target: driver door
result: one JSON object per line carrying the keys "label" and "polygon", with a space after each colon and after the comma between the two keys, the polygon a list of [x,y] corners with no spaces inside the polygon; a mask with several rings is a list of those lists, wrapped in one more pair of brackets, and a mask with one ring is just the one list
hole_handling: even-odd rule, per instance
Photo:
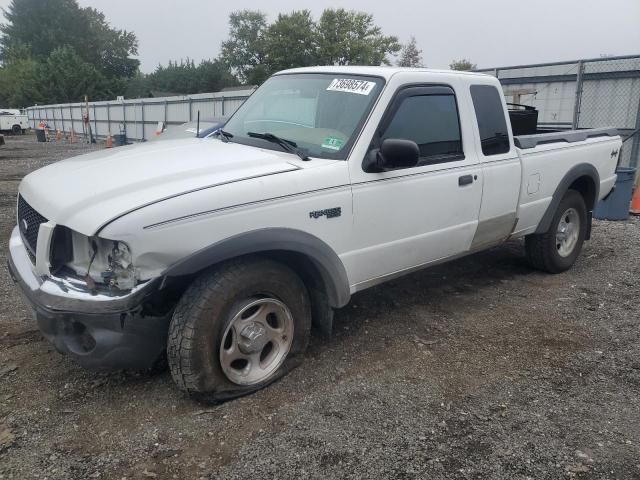
{"label": "driver door", "polygon": [[379,173],[369,173],[362,170],[353,171],[356,167],[352,164],[352,186],[354,209],[354,249],[342,257],[355,282],[355,289],[359,290],[417,267],[468,251],[477,228],[482,195],[482,171],[474,146],[471,132],[461,126],[456,92],[451,86],[436,85],[403,88],[397,92],[382,119],[371,143],[370,149],[379,148],[385,138],[398,138],[412,140],[418,144],[420,155],[419,163],[413,167],[392,169]]}

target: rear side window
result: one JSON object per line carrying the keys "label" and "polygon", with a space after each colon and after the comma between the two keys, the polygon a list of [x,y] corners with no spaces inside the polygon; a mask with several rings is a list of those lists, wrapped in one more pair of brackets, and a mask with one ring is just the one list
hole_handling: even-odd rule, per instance
{"label": "rear side window", "polygon": [[500,94],[495,87],[488,85],[473,85],[470,89],[476,115],[481,141],[482,152],[485,156],[489,156],[508,152],[510,148],[507,126],[503,107]]}
{"label": "rear side window", "polygon": [[389,138],[397,138],[411,140],[418,144],[421,158],[425,160],[421,164],[455,160],[462,154],[462,146],[457,106],[454,95],[418,95],[407,97],[402,101],[382,136],[382,140]]}

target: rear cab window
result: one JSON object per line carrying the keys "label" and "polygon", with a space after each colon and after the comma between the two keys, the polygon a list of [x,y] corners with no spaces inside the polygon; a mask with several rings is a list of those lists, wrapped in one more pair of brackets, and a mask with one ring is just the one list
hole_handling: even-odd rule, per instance
{"label": "rear cab window", "polygon": [[510,148],[510,143],[508,130],[501,95],[496,87],[489,85],[471,85],[470,91],[475,111],[480,138],[483,156],[489,156],[501,154],[509,152]]}

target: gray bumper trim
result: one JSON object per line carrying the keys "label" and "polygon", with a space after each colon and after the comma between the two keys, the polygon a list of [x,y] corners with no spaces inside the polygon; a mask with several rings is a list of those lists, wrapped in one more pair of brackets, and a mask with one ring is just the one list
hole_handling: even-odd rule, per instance
{"label": "gray bumper trim", "polygon": [[48,277],[43,279],[34,273],[34,268],[27,254],[17,227],[11,235],[8,268],[13,280],[17,283],[33,311],[39,329],[58,351],[72,357],[85,368],[103,370],[130,368],[151,368],[165,349],[170,314],[164,317],[144,316],[140,307],[146,296],[156,292],[159,279],[148,282],[125,294],[120,294],[109,292],[93,293],[77,280]]}

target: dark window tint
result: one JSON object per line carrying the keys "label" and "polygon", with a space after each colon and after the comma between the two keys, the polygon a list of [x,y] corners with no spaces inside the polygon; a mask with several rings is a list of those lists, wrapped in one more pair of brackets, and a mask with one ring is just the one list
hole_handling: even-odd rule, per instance
{"label": "dark window tint", "polygon": [[471,94],[477,119],[480,136],[483,155],[487,156],[509,152],[510,147],[507,126],[505,118],[505,114],[501,100],[500,94],[495,87],[486,85],[475,85],[471,87]]}
{"label": "dark window tint", "polygon": [[389,138],[395,138],[412,140],[418,144],[421,158],[428,159],[423,163],[432,163],[457,159],[462,155],[462,148],[458,114],[455,98],[453,95],[423,95],[421,96],[411,96],[404,99],[395,113],[390,123],[382,136],[382,140]]}

